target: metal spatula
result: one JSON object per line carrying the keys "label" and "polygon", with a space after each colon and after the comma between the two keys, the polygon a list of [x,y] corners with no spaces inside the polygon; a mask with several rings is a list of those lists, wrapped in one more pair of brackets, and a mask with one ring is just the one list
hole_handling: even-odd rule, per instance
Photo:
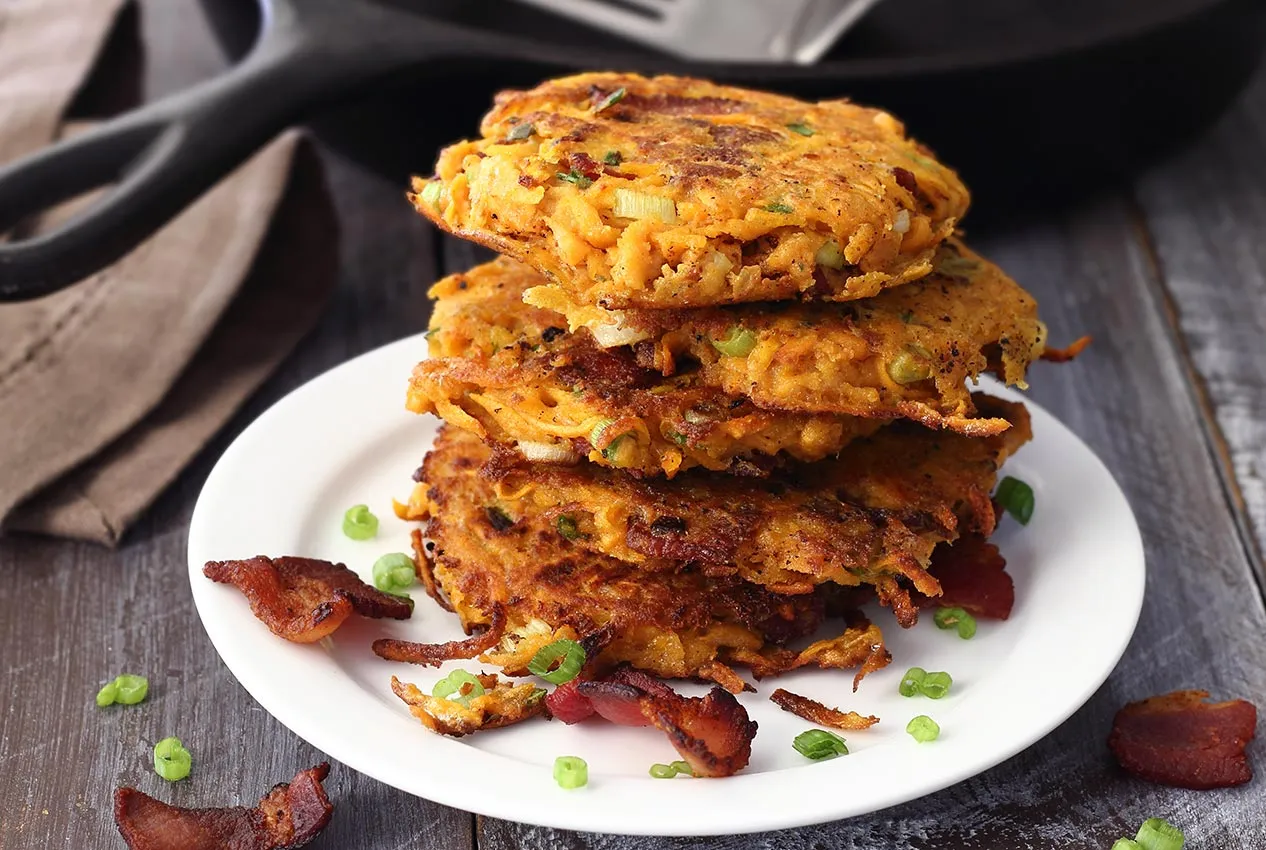
{"label": "metal spatula", "polygon": [[812,65],[836,42],[837,38],[879,0],[522,0],[558,14],[688,59],[733,62],[792,62]]}

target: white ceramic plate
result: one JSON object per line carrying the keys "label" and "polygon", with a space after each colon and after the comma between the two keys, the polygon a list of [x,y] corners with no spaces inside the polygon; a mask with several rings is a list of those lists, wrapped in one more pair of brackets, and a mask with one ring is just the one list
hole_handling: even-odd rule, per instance
{"label": "white ceramic plate", "polygon": [[[376,350],[336,368],[284,398],[241,434],[210,474],[195,510],[188,539],[192,590],[204,627],[227,666],[262,706],[303,739],[360,772],[421,797],[498,818],[586,831],[673,835],[727,834],[794,827],[866,813],[936,791],[988,769],[1045,736],[1086,701],[1112,671],[1132,635],[1144,593],[1144,561],[1139,531],[1122,493],[1100,460],[1064,426],[1031,402],[1034,438],[1005,469],[1035,487],[1037,508],[1027,528],[1005,519],[996,537],[1018,589],[1014,615],[1004,623],[983,623],[971,642],[935,628],[929,617],[905,632],[882,611],[875,611],[895,660],[851,692],[852,672],[802,671],[781,677],[740,698],[759,727],[749,767],[725,780],[652,779],[647,767],[678,758],[662,733],[592,721],[575,726],[539,721],[454,740],[423,729],[388,688],[392,674],[427,689],[457,663],[438,670],[380,660],[369,646],[379,636],[436,642],[462,637],[456,619],[417,591],[414,619],[403,622],[350,619],[326,645],[296,646],[274,636],[254,618],[239,591],[201,576],[205,561],[290,554],[345,562],[368,580],[373,560],[390,551],[408,552],[409,525],[393,516],[390,499],[408,497],[412,474],[432,441],[438,422],[403,410],[406,378],[427,347],[420,335]],[[810,724],[779,709],[766,699],[776,686],[882,719],[875,728],[847,735],[850,756],[810,763],[791,748],[792,738]],[[939,701],[898,696],[897,683],[909,665],[952,672],[951,696]],[[357,543],[341,534],[342,513],[355,503],[367,503],[382,521],[377,539]],[[561,790],[552,779],[553,760],[563,754],[582,756],[589,763],[590,783],[578,791]],[[910,717],[925,713],[938,720],[943,733],[935,743],[917,744],[904,731]],[[679,690],[701,695],[703,686],[685,684]],[[1068,612],[1076,611],[1077,629],[1068,629]],[[987,381],[986,390],[1018,398]]]}

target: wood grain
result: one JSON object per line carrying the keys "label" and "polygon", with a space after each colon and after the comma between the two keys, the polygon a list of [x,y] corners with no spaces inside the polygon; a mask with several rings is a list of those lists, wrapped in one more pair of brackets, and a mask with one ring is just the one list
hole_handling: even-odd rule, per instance
{"label": "wood grain", "polygon": [[1148,173],[1138,184],[1137,196],[1159,267],[1172,299],[1173,313],[1199,378],[1198,388],[1214,412],[1217,429],[1210,435],[1214,446],[1223,453],[1223,481],[1250,521],[1245,538],[1262,579],[1266,580],[1261,553],[1266,547],[1266,243],[1261,234],[1261,224],[1266,221],[1266,172],[1260,157],[1266,142],[1266,75],[1262,75],[1243,100],[1242,107],[1229,114],[1201,144]]}

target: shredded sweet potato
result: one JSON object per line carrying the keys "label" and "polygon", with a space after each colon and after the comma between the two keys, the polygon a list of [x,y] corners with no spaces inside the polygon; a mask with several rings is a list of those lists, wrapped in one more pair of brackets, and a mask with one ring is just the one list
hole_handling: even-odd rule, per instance
{"label": "shredded sweet potato", "polygon": [[424,666],[437,666],[445,661],[471,658],[493,647],[500,641],[505,628],[506,618],[504,606],[497,605],[493,609],[491,622],[487,628],[479,634],[461,641],[453,641],[440,644],[426,644],[395,639],[376,639],[372,646],[374,653],[387,660],[420,664]]}
{"label": "shredded sweet potato", "polygon": [[844,712],[837,708],[830,708],[815,700],[779,688],[771,694],[770,700],[784,710],[819,725],[845,730],[858,730],[865,729],[879,722],[879,718],[875,716],[864,716],[854,711]]}

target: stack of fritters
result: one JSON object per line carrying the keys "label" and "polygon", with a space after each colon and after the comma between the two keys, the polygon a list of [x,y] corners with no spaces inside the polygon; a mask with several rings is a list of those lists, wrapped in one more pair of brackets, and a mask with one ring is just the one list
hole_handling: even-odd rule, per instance
{"label": "stack of fritters", "polygon": [[[445,149],[432,179],[415,181],[414,206],[443,229],[501,251],[506,256],[435,284],[429,358],[414,370],[407,405],[448,421],[424,464],[408,513],[429,520],[423,577],[449,600],[468,630],[487,628],[484,640],[468,642],[490,662],[520,673],[537,648],[561,636],[580,639],[598,664],[628,663],[659,675],[705,677],[739,688],[735,663],[760,676],[806,664],[869,669],[887,662],[879,631],[850,609],[871,591],[907,626],[917,615],[911,592],[935,597],[940,587],[927,570],[933,551],[966,533],[988,536],[996,521],[990,496],[1001,463],[1030,436],[1024,406],[969,392],[967,382],[986,370],[1018,386],[1046,342],[1033,297],[953,235],[969,201],[964,185],[886,113],[840,101],[814,104],[681,78],[589,73],[502,95],[482,126],[482,138]],[[844,623],[843,636],[795,650],[789,646],[835,615]]]}

